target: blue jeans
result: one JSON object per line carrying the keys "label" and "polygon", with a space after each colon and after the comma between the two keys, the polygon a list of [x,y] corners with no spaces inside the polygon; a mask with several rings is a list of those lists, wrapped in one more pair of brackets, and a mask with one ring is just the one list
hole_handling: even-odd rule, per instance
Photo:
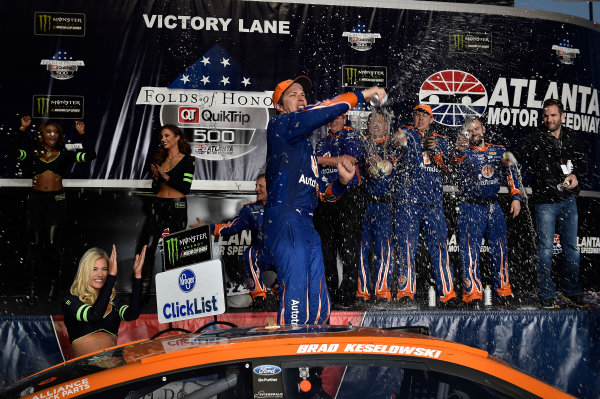
{"label": "blue jeans", "polygon": [[540,300],[555,298],[555,286],[551,278],[554,233],[556,225],[563,253],[562,276],[561,286],[564,294],[568,296],[581,295],[581,289],[578,282],[580,254],[577,249],[578,215],[576,197],[572,195],[561,202],[545,204],[535,204],[535,214],[537,229],[536,266],[538,285],[538,296]]}

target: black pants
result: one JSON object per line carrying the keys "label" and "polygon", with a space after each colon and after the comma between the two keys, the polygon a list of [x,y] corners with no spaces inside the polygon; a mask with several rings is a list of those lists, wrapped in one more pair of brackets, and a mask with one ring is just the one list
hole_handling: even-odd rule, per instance
{"label": "black pants", "polygon": [[[320,202],[315,211],[313,222],[321,238],[326,280],[332,297],[332,303],[348,304],[355,296],[358,285],[357,279],[360,260],[360,249],[363,217],[365,212],[365,197],[363,188],[359,186],[350,188],[338,201],[332,203]],[[336,258],[339,253],[343,265],[342,278],[341,282],[339,281]]]}
{"label": "black pants", "polygon": [[33,190],[27,200],[27,216],[29,243],[26,264],[29,283],[28,290],[40,291],[42,283],[53,285],[58,284],[61,276],[62,268],[62,251],[61,240],[66,218],[66,198],[64,190],[48,192],[37,191]]}
{"label": "black pants", "polygon": [[153,271],[155,260],[155,254],[158,242],[162,236],[187,229],[187,202],[186,198],[163,198],[155,197],[150,200],[145,209],[147,215],[138,244],[137,253],[139,253],[144,245],[147,245],[146,256],[145,262],[142,271],[142,279],[144,286],[144,293],[147,295],[152,287],[153,275]]}

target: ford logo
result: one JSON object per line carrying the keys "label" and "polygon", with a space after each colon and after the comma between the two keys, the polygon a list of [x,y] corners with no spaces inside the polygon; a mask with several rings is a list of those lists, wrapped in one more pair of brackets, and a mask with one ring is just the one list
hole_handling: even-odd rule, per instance
{"label": "ford logo", "polygon": [[262,365],[255,367],[253,370],[254,373],[258,375],[275,375],[280,373],[281,372],[281,368],[277,366],[273,365]]}
{"label": "ford logo", "polygon": [[180,273],[178,283],[181,290],[186,293],[191,291],[194,288],[196,280],[196,277],[193,271],[189,269],[185,269]]}

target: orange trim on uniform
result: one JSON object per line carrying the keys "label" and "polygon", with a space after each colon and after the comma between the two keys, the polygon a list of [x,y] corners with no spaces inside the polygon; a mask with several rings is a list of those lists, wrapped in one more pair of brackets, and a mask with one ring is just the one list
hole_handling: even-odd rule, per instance
{"label": "orange trim on uniform", "polygon": [[406,256],[407,262],[407,274],[406,279],[407,277],[406,287],[402,290],[398,289],[397,296],[396,294],[397,299],[401,299],[402,297],[407,296],[414,300],[415,291],[413,283],[413,278],[411,265],[410,252],[410,243],[408,233],[406,234],[407,252]]}
{"label": "orange trim on uniform", "polygon": [[381,264],[375,289],[376,298],[383,298],[391,301],[391,292],[390,292],[388,280],[389,269],[391,265],[391,252],[389,236],[386,241],[387,247],[387,256],[384,260],[384,250],[382,244],[382,253],[380,254]]}
{"label": "orange trim on uniform", "polygon": [[370,301],[371,296],[366,287],[367,283],[367,277],[365,268],[365,264],[363,256],[363,246],[361,241],[360,256],[360,260],[359,273],[362,277],[363,282],[361,285],[361,280],[359,277],[357,284],[357,291],[355,296],[359,298],[363,298]]}

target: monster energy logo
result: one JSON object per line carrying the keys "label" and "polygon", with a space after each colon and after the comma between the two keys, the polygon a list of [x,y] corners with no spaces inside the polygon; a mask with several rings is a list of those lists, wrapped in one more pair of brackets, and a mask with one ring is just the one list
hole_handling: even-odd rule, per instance
{"label": "monster energy logo", "polygon": [[179,257],[178,254],[178,238],[174,237],[167,240],[166,241],[166,245],[168,256],[169,264],[174,265],[175,261],[177,261]]}
{"label": "monster energy logo", "polygon": [[50,31],[51,26],[52,16],[51,15],[43,14],[38,14],[38,18],[39,28],[41,32],[46,32]]}
{"label": "monster energy logo", "polygon": [[346,78],[347,84],[352,85],[356,84],[357,82],[357,72],[358,72],[357,68],[346,68]]}
{"label": "monster energy logo", "polygon": [[453,45],[454,49],[459,51],[464,49],[464,35],[462,34],[454,34],[450,37],[452,37]]}
{"label": "monster energy logo", "polygon": [[45,115],[49,113],[49,105],[50,101],[49,97],[37,97],[36,100],[36,107],[37,115]]}

